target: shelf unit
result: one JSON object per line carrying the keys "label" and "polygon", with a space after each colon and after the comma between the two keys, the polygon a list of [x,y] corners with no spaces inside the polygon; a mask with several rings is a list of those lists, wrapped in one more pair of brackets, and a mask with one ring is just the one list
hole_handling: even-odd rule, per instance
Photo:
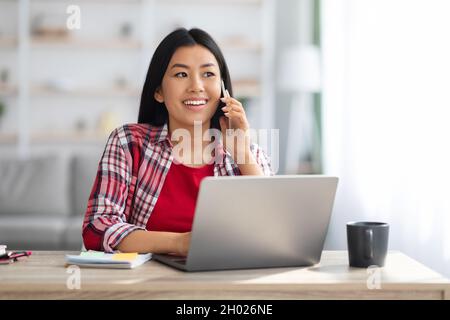
{"label": "shelf unit", "polygon": [[[42,4],[47,6],[79,5],[82,10],[82,20],[91,13],[91,6],[96,8],[107,3],[97,0],[58,1],[54,0],[9,0],[17,5],[17,34],[0,37],[0,52],[16,52],[17,64],[16,83],[0,86],[0,99],[9,101],[15,100],[18,126],[12,131],[0,131],[0,146],[7,144],[17,145],[20,154],[26,156],[34,144],[59,142],[78,143],[95,142],[104,143],[105,133],[95,128],[87,128],[83,133],[73,129],[62,130],[56,129],[51,131],[32,128],[34,119],[30,119],[30,113],[41,107],[34,106],[40,101],[47,101],[46,107],[55,104],[54,108],[60,110],[72,108],[60,104],[61,98],[68,102],[77,99],[96,101],[123,99],[131,99],[133,104],[138,103],[150,59],[159,41],[179,24],[187,28],[198,27],[205,29],[214,36],[223,51],[230,68],[235,96],[246,100],[250,106],[252,116],[250,122],[254,128],[272,128],[274,108],[274,81],[273,77],[275,0],[194,0],[189,2],[178,0],[122,0],[108,1],[108,11],[113,6],[129,6],[139,12],[139,22],[134,26],[133,37],[124,38],[115,34],[106,36],[87,32],[82,36],[76,32],[70,32],[66,37],[54,36],[38,36],[31,33],[32,17],[38,7]],[[134,81],[121,86],[114,85],[107,81],[89,85],[75,85],[64,88],[55,88],[44,81],[35,81],[40,70],[33,69],[33,64],[40,66],[39,59],[48,55],[54,57],[49,59],[62,59],[66,56],[83,55],[75,61],[82,64],[87,56],[95,59],[104,53],[112,57],[116,52],[126,52],[138,56],[137,68],[138,73],[133,73]],[[222,15],[235,12],[240,5],[248,15],[255,13],[255,18],[229,20]],[[96,18],[101,22],[108,22],[108,16],[103,14]],[[252,72],[248,75],[239,72],[247,67]],[[230,22],[230,27],[226,29],[220,19]],[[245,34],[247,29],[256,30],[254,35]],[[186,16],[192,17],[195,21],[183,20]],[[101,65],[102,59],[92,64]],[[60,15],[69,16],[60,10]],[[214,18],[203,19],[212,15]],[[235,32],[225,32],[229,29]],[[136,107],[134,113],[137,118]],[[60,71],[57,67],[55,73]]]}

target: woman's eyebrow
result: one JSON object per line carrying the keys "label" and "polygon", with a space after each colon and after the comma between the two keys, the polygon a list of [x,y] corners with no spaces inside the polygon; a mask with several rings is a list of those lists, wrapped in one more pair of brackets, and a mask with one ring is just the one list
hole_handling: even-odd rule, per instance
{"label": "woman's eyebrow", "polygon": [[[171,69],[176,68],[174,67],[187,68],[185,69],[190,69],[190,67],[184,64],[178,63],[174,63],[176,64],[172,65]],[[205,64],[204,64],[200,66],[201,68],[215,66],[215,64],[213,63],[207,63]]]}

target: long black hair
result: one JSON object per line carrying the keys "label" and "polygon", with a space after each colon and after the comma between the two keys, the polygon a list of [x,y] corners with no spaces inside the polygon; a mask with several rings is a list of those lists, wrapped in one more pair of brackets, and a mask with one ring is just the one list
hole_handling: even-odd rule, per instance
{"label": "long black hair", "polygon": [[[168,112],[164,103],[160,103],[154,99],[154,94],[158,87],[161,86],[162,80],[171,58],[177,48],[184,46],[189,46],[200,45],[208,49],[215,57],[219,66],[222,79],[231,96],[233,96],[231,81],[228,68],[223,55],[218,45],[208,33],[200,29],[196,28],[188,30],[184,28],[179,28],[172,32],[164,38],[155,51],[148,70],[141,97],[138,119],[138,123],[145,123],[157,126],[162,126],[168,122]],[[211,120],[210,127],[220,130],[219,118],[225,114],[221,109],[225,104],[219,100],[219,105]]]}

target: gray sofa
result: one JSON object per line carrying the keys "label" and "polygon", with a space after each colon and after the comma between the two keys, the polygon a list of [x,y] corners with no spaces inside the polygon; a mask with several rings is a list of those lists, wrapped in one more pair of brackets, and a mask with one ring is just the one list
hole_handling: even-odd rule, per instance
{"label": "gray sofa", "polygon": [[20,160],[16,158],[0,158],[0,244],[6,244],[9,249],[54,250],[80,250],[82,244],[81,229],[87,202],[94,180],[101,154],[91,154],[67,156],[59,155],[34,156],[26,160]]}

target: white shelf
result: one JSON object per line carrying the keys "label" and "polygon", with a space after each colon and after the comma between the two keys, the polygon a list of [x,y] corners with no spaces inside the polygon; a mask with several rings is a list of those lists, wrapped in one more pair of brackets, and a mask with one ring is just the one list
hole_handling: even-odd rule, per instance
{"label": "white shelf", "polygon": [[[139,88],[120,88],[122,87],[114,88],[115,87],[107,88],[80,88],[68,90],[59,90],[40,85],[35,85],[31,87],[30,96],[39,97],[60,97],[64,96],[69,97],[73,96],[76,97],[132,97],[136,98],[140,97],[142,90]],[[258,97],[261,95],[261,87],[257,80],[237,80],[233,82],[234,94],[235,96],[251,98]],[[12,86],[4,87],[0,86],[0,97],[13,97],[17,96],[17,88]]]}
{"label": "white shelf", "polygon": [[65,37],[36,36],[31,37],[31,48],[45,48],[51,46],[66,47],[88,49],[139,49],[143,46],[140,41],[133,39],[124,38],[110,39],[92,39],[74,38],[69,36]]}
{"label": "white shelf", "polygon": [[115,96],[136,97],[140,96],[141,90],[137,88],[120,87],[114,88],[115,87],[107,88],[79,88],[68,90],[61,90],[49,88],[45,86],[33,85],[31,91],[31,95],[36,96],[49,97],[56,96],[83,96],[87,97],[104,96]]}
{"label": "white shelf", "polygon": [[237,51],[247,51],[262,52],[263,48],[261,44],[256,42],[243,42],[245,41],[239,42],[223,41],[219,41],[218,45],[224,51],[232,51],[230,50]]}
{"label": "white shelf", "polygon": [[[210,5],[217,4],[226,4],[224,5],[233,4],[252,4],[256,5],[260,4],[263,0],[189,0],[189,4],[206,4]],[[78,0],[76,2],[104,3],[126,3],[124,4],[133,3],[139,3],[145,0]],[[187,0],[155,0],[158,2],[172,4],[185,4]],[[70,2],[70,0],[32,0],[32,2],[40,2],[38,1],[46,2],[50,1],[61,2],[65,1],[66,2]],[[12,1],[18,1],[16,0],[9,0]]]}
{"label": "white shelf", "polygon": [[[257,5],[261,4],[263,0],[189,0],[189,4],[195,4],[216,5],[218,4],[223,5],[228,5],[232,4],[237,5]],[[167,4],[186,4],[186,0],[158,0],[162,3]]]}
{"label": "white shelf", "polygon": [[[113,96],[136,97],[140,97],[142,90],[139,88],[113,88],[115,87],[107,88],[81,88],[70,90],[58,90],[36,85],[31,88],[31,95],[44,97],[61,96],[74,96],[97,97]],[[257,80],[239,80],[233,81],[234,95],[242,97],[258,97],[261,93],[260,85]],[[12,90],[10,94],[15,94]]]}
{"label": "white shelf", "polygon": [[[146,0],[76,0],[75,2],[70,0],[31,0],[31,2],[48,2],[52,1],[57,2],[67,2],[76,4],[78,2],[86,2],[99,4],[107,4],[111,3],[120,4],[128,4],[139,3]],[[16,0],[9,0],[12,1],[18,1]],[[214,1],[216,0],[211,0]]]}
{"label": "white shelf", "polygon": [[[36,85],[31,87],[30,96],[47,97],[74,96],[79,96],[92,97],[101,96],[99,97],[109,96],[138,97],[141,93],[141,89],[137,88],[120,87],[114,88],[115,87],[107,88],[79,88],[71,90],[62,90],[54,89],[44,86]],[[15,97],[18,95],[18,91],[16,87],[12,86],[0,86],[0,97]]]}
{"label": "white shelf", "polygon": [[0,97],[3,96],[13,96],[17,95],[18,90],[17,89],[15,86],[9,86],[1,85],[0,83]]}
{"label": "white shelf", "polygon": [[[31,39],[31,46],[34,48],[38,48],[51,46],[66,47],[71,47],[89,49],[142,49],[142,44],[139,40],[126,38],[106,39],[100,39],[91,38],[93,39],[74,38],[70,36],[65,37],[43,36],[33,36]],[[219,46],[225,51],[250,51],[261,52],[263,49],[262,44],[254,41],[243,39],[230,40],[226,39],[219,42]],[[5,44],[11,44],[15,43],[13,39],[4,39]],[[155,48],[159,43],[154,43]],[[0,38],[0,46],[2,42]]]}
{"label": "white shelf", "polygon": [[96,131],[83,131],[79,132],[73,131],[63,131],[59,132],[36,132],[31,135],[31,143],[94,143],[98,143],[105,142],[109,134]]}
{"label": "white shelf", "polygon": [[[30,143],[36,144],[55,143],[104,143],[108,137],[108,134],[97,131],[79,131],[81,132],[73,131],[47,132],[42,131],[30,134]],[[10,132],[11,133],[0,133],[0,143],[5,145],[10,144],[15,144],[18,142],[19,138],[18,134]]]}
{"label": "white shelf", "polygon": [[16,144],[18,141],[18,134],[16,133],[0,133],[0,145],[5,144]]}
{"label": "white shelf", "polygon": [[17,38],[12,36],[10,37],[3,36],[1,37],[0,38],[0,48],[16,48],[17,46],[18,40]]}

